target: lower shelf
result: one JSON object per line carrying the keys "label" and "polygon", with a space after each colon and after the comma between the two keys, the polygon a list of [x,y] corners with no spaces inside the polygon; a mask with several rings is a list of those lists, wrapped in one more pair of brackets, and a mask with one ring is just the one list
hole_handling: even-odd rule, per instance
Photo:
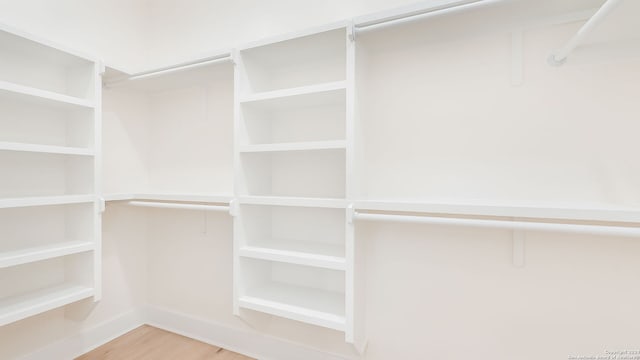
{"label": "lower shelf", "polygon": [[240,307],[311,324],[345,332],[345,299],[344,294],[283,284],[271,283],[270,285],[249,290],[246,295],[239,297],[239,303]]}
{"label": "lower shelf", "polygon": [[0,299],[0,326],[6,325],[46,311],[54,309],[93,296],[94,292],[93,288],[75,285],[66,284],[47,288],[32,292],[2,299]]}

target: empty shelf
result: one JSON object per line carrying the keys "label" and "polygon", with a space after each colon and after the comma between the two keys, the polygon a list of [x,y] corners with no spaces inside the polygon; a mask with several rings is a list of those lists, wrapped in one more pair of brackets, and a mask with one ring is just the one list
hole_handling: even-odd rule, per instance
{"label": "empty shelf", "polygon": [[228,204],[233,199],[233,195],[219,195],[197,194],[190,194],[186,193],[182,194],[154,193],[116,193],[114,194],[105,194],[104,197],[105,201],[121,201],[136,200],[159,201],[182,202],[214,203],[223,203]]}
{"label": "empty shelf", "polygon": [[32,152],[53,154],[74,155],[78,155],[93,156],[94,152],[92,149],[60,146],[44,145],[30,144],[22,143],[4,142],[0,142],[0,150],[11,151]]}
{"label": "empty shelf", "polygon": [[4,252],[0,252],[0,268],[4,268],[12,266],[64,256],[84,252],[94,250],[94,243],[83,241],[67,241],[69,242],[64,242],[41,246],[26,248],[18,250]]}
{"label": "empty shelf", "polygon": [[414,212],[440,214],[451,214],[513,217],[551,219],[600,221],[631,222],[640,222],[640,207],[618,206],[610,204],[532,203],[523,203],[515,202],[511,203],[472,201],[450,201],[438,199],[419,201],[412,201],[389,199],[369,200],[355,201],[354,205],[357,210],[372,211]]}
{"label": "empty shelf", "polygon": [[313,102],[313,97],[307,98],[302,95],[321,94],[325,94],[329,95],[328,99],[335,101],[335,99],[331,93],[336,93],[344,98],[346,86],[346,81],[338,81],[336,82],[332,82],[286,89],[264,92],[253,94],[245,97],[239,101],[242,103],[265,102],[275,100],[283,100],[286,98],[291,98],[292,104],[297,106],[295,97],[300,97],[300,99],[311,99]]}
{"label": "empty shelf", "polygon": [[93,296],[94,291],[92,288],[68,284],[48,288],[16,296],[0,299],[0,326],[4,325],[53,309]]}
{"label": "empty shelf", "polygon": [[268,152],[300,151],[317,150],[323,150],[346,149],[346,141],[342,140],[337,140],[335,141],[323,141],[301,142],[282,143],[272,144],[264,144],[246,145],[240,147],[240,152],[245,153]]}
{"label": "empty shelf", "polygon": [[5,208],[11,208],[35,206],[62,205],[84,203],[89,203],[95,201],[95,196],[90,194],[86,195],[65,195],[57,196],[35,197],[9,198],[5,199],[0,199],[0,209]]}
{"label": "empty shelf", "polygon": [[66,95],[16,84],[4,81],[0,81],[0,96],[11,98],[19,98],[34,101],[48,105],[64,106],[69,107],[75,107],[94,108],[94,103],[88,100]]}
{"label": "empty shelf", "polygon": [[247,245],[240,248],[239,255],[243,257],[296,264],[329,269],[344,271],[346,263],[344,256],[338,256],[335,254],[344,253],[344,246],[329,244],[314,243],[291,240],[270,240],[266,245]]}
{"label": "empty shelf", "polygon": [[334,198],[313,198],[291,197],[267,196],[243,196],[238,198],[239,204],[258,205],[289,206],[308,207],[339,208],[346,208],[346,200]]}
{"label": "empty shelf", "polygon": [[341,331],[345,330],[345,299],[344,294],[277,283],[272,283],[267,286],[251,289],[243,296],[238,299],[241,307],[311,324]]}

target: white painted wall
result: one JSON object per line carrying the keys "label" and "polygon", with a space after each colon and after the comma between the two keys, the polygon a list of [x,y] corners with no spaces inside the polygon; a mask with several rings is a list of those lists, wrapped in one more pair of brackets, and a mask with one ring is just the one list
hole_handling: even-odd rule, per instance
{"label": "white painted wall", "polygon": [[106,1],[94,0],[0,0],[0,22],[33,34],[99,57],[111,66],[125,67],[134,69],[145,65],[147,53],[147,19],[148,11],[146,1],[112,0]]}

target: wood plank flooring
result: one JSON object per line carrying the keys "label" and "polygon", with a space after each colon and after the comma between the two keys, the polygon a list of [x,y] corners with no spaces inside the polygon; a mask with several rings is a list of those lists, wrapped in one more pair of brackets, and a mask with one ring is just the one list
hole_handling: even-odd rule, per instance
{"label": "wood plank flooring", "polygon": [[173,333],[146,325],[143,325],[75,359],[78,360],[196,360],[254,360],[252,358]]}

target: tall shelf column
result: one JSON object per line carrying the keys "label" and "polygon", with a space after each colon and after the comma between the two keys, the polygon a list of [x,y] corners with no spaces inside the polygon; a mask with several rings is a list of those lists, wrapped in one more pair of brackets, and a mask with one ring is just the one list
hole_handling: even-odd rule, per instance
{"label": "tall shelf column", "polygon": [[354,248],[353,229],[347,222],[347,205],[352,197],[353,136],[354,52],[351,27],[344,22],[307,32],[254,43],[235,51],[235,195],[237,200],[234,222],[234,313],[240,316],[255,311],[345,332],[347,342],[354,342]]}
{"label": "tall shelf column", "polygon": [[101,75],[104,69],[99,61],[7,27],[0,26],[0,151],[0,165],[3,174],[0,178],[0,326],[4,325],[90,297],[97,301],[101,299],[101,212],[103,205],[100,199],[101,148],[100,144],[101,116]]}

